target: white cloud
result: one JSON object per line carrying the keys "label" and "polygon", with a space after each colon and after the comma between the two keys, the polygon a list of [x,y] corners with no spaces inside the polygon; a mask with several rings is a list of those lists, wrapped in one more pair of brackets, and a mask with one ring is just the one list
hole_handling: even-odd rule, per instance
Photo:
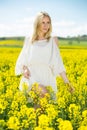
{"label": "white cloud", "polygon": [[28,24],[32,24],[33,21],[34,23],[34,17],[29,17],[27,18],[16,20],[16,23],[21,23]]}
{"label": "white cloud", "polygon": [[[30,36],[32,34],[33,28],[34,17],[28,17],[30,18],[26,18],[19,20],[18,19],[15,23],[9,24],[2,24],[1,22],[0,27],[0,37],[7,36],[24,36],[28,35]],[[56,22],[57,21],[53,22],[53,31],[52,35],[60,36],[64,36],[64,37],[68,36],[72,36],[79,35],[87,34],[87,24],[80,24],[80,25],[77,23],[73,21],[64,21]]]}
{"label": "white cloud", "polygon": [[57,26],[65,27],[70,26],[68,27],[73,26],[75,25],[75,22],[73,21],[61,21],[59,22],[54,22],[53,25],[54,27]]}
{"label": "white cloud", "polygon": [[20,36],[23,35],[21,36],[30,35],[32,33],[33,29],[33,19],[35,18],[31,17],[29,18],[25,18],[20,20],[16,20],[16,22],[12,24],[0,24],[0,37],[5,36],[17,36],[15,35]]}
{"label": "white cloud", "polygon": [[9,26],[4,24],[0,24],[0,31],[5,29],[8,30],[9,30]]}
{"label": "white cloud", "polygon": [[54,22],[53,25],[53,33],[52,34],[54,35],[67,37],[68,36],[73,36],[87,34],[87,24],[80,24],[80,25],[77,23],[73,21],[62,21],[60,22]]}

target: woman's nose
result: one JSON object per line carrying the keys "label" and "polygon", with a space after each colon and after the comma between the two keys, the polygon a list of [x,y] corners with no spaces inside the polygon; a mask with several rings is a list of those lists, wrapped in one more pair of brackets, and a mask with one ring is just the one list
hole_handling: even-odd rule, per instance
{"label": "woman's nose", "polygon": [[45,23],[44,26],[47,27],[47,23]]}

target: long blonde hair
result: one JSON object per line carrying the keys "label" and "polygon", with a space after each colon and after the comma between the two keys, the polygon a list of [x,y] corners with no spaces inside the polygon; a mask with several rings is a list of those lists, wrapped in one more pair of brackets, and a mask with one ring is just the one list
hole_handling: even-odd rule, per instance
{"label": "long blonde hair", "polygon": [[50,26],[48,32],[46,33],[44,38],[48,40],[50,40],[48,39],[52,36],[50,36],[52,31],[52,27],[51,18],[48,13],[44,12],[42,12],[38,13],[38,15],[36,17],[34,24],[34,29],[33,34],[31,38],[31,43],[32,43],[37,40],[38,40],[39,32],[39,26],[41,21],[44,17],[48,17],[50,21]]}

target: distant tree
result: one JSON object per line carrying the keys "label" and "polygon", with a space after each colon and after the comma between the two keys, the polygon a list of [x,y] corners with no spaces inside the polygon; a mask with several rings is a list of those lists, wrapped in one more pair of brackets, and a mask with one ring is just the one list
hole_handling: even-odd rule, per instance
{"label": "distant tree", "polygon": [[7,40],[5,39],[7,38],[4,37],[0,38],[0,40]]}
{"label": "distant tree", "polygon": [[73,43],[73,41],[71,40],[69,40],[68,44],[72,45]]}
{"label": "distant tree", "polygon": [[70,36],[67,36],[67,40],[70,40]]}
{"label": "distant tree", "polygon": [[77,43],[80,43],[80,40],[81,38],[79,34],[77,37]]}

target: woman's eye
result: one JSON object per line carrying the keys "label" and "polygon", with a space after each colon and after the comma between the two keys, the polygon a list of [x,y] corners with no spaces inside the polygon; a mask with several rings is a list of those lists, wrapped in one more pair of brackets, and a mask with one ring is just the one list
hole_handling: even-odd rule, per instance
{"label": "woman's eye", "polygon": [[50,24],[50,22],[46,22],[49,24]]}
{"label": "woman's eye", "polygon": [[46,22],[42,22],[42,24],[50,24],[50,22],[44,23]]}

